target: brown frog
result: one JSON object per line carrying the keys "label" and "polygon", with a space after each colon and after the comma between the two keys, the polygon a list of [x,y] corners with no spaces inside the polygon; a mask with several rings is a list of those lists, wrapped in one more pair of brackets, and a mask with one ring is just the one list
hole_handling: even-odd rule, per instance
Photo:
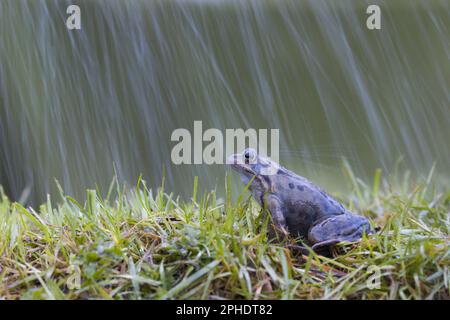
{"label": "brown frog", "polygon": [[281,166],[268,158],[258,155],[254,149],[245,149],[242,154],[234,154],[228,158],[227,163],[235,170],[240,173],[241,180],[246,186],[250,183],[249,187],[255,199],[261,206],[269,211],[276,227],[284,232],[296,236],[300,236],[308,241],[314,251],[329,248],[340,242],[345,241],[353,242],[361,239],[363,234],[369,234],[373,232],[368,220],[364,217],[352,213],[347,210],[336,200],[310,181]]}

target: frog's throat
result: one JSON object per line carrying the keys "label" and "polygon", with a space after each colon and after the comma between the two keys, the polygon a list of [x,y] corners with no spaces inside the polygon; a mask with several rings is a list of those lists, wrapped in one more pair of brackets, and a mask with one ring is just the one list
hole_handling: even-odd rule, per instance
{"label": "frog's throat", "polygon": [[269,193],[274,193],[274,188],[270,180],[270,179],[265,178],[264,176],[257,175],[256,174],[255,179],[258,179],[263,187],[264,193],[264,194]]}

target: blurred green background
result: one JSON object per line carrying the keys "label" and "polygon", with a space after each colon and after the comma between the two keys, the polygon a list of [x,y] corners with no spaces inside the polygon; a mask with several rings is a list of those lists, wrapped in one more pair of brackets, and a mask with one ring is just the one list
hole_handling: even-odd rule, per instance
{"label": "blurred green background", "polygon": [[[203,128],[276,128],[280,129],[280,159],[282,164],[334,191],[345,190],[339,166],[344,156],[358,175],[369,181],[377,167],[392,173],[398,160],[415,175],[426,175],[436,163],[436,181],[448,185],[450,165],[450,1],[407,0],[369,1],[360,0],[262,1],[200,0],[194,1],[80,0],[82,30],[66,30],[66,7],[74,1],[34,1],[0,0],[0,183],[14,199],[22,197],[32,204],[43,201],[47,192],[56,192],[55,178],[69,194],[82,198],[85,189],[98,185],[105,191],[116,171],[120,180],[134,184],[141,172],[151,186],[158,187],[165,167],[168,190],[186,196],[191,193],[194,176],[198,175],[203,189],[223,186],[225,169],[224,165],[173,165],[170,159],[172,131],[177,128],[193,129],[193,120],[203,120]],[[366,29],[366,9],[369,4],[378,4],[382,12],[382,30]]]}

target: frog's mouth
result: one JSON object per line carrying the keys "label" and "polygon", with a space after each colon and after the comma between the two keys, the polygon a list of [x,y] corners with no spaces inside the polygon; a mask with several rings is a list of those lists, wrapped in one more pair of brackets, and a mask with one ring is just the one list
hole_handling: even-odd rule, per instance
{"label": "frog's mouth", "polygon": [[255,171],[247,164],[243,161],[242,162],[242,158],[243,158],[241,154],[234,154],[229,157],[228,158],[226,163],[233,169],[238,172],[248,177],[248,179],[256,175]]}
{"label": "frog's mouth", "polygon": [[[241,182],[245,185],[247,185],[253,180],[258,179],[257,177],[257,173],[253,170],[251,166],[243,161],[242,162],[243,156],[240,154],[234,154],[227,158],[227,163],[231,168],[239,173]],[[250,187],[250,189],[252,189],[253,183],[252,183]]]}

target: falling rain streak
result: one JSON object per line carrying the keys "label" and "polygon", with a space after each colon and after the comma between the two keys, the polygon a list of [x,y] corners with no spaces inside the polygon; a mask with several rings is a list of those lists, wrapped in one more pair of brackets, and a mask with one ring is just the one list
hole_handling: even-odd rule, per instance
{"label": "falling rain streak", "polygon": [[[201,120],[205,128],[231,129],[235,128],[280,129],[280,159],[282,164],[335,190],[343,189],[339,166],[342,157],[346,157],[359,176],[368,180],[377,167],[392,173],[398,160],[402,157],[402,166],[417,175],[426,175],[435,163],[437,181],[447,184],[450,167],[450,9],[448,1],[299,1],[206,1],[86,1],[76,1],[81,10],[81,29],[68,30],[66,26],[68,1],[44,0],[27,1],[1,0],[0,8],[0,183],[14,199],[25,198],[33,202],[42,202],[47,192],[56,192],[55,178],[72,195],[82,197],[84,189],[98,184],[105,191],[115,172],[121,180],[133,184],[141,172],[152,187],[159,185],[165,167],[168,188],[178,194],[189,195],[194,175],[198,175],[204,188],[223,185],[224,165],[176,165],[171,162],[171,134],[177,127],[192,130],[194,121]],[[370,4],[378,4],[382,11],[381,29],[369,30],[366,24]]]}

